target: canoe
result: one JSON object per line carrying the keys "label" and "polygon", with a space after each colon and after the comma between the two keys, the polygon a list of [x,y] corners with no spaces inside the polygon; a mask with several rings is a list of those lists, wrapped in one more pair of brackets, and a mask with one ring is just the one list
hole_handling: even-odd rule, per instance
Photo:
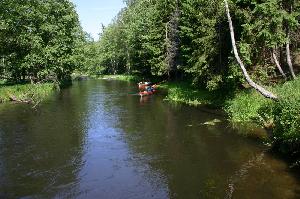
{"label": "canoe", "polygon": [[156,91],[157,90],[152,90],[154,91],[145,91],[139,92],[139,95],[143,97],[144,96],[146,96],[154,94]]}
{"label": "canoe", "polygon": [[149,86],[150,86],[155,89],[157,88],[157,85],[155,84],[151,84],[150,82],[146,84],[142,83],[138,83],[138,87],[140,91],[142,91],[146,90],[146,87]]}

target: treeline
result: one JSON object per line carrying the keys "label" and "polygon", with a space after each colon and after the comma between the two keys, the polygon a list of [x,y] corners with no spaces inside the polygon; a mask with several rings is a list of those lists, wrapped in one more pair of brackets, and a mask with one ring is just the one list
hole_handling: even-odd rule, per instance
{"label": "treeline", "polygon": [[1,0],[0,5],[0,79],[5,80],[10,83],[19,83],[49,81],[56,81],[62,84],[70,82],[70,75],[74,69],[80,67],[81,62],[79,61],[80,49],[84,41],[84,35],[80,26],[77,14],[72,3],[67,0]]}
{"label": "treeline", "polygon": [[[211,90],[222,89],[239,85],[244,81],[243,75],[232,52],[232,48],[229,28],[223,0],[126,0],[126,7],[118,15],[110,25],[104,28],[98,42],[90,42],[85,49],[87,56],[85,71],[100,74],[118,74],[122,73],[161,76],[170,79],[185,78],[191,80],[196,85]],[[299,31],[300,1],[292,0],[234,0],[229,3],[231,16],[235,30],[235,34],[238,50],[251,77],[256,81],[266,84],[282,79],[295,77],[299,64],[300,40]]]}

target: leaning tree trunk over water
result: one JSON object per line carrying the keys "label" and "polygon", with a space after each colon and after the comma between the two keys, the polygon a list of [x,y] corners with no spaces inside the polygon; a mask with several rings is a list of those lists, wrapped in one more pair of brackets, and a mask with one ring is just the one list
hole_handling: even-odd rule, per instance
{"label": "leaning tree trunk over water", "polygon": [[273,47],[272,52],[272,56],[277,67],[282,76],[286,79],[287,77],[282,69],[278,60],[275,52],[276,51]]}
{"label": "leaning tree trunk over water", "polygon": [[259,85],[254,82],[250,77],[247,72],[243,63],[239,56],[236,45],[235,39],[233,26],[229,10],[229,8],[227,0],[224,0],[226,11],[229,23],[230,32],[231,36],[232,45],[235,57],[241,68],[244,76],[246,80],[249,84],[252,87],[264,96],[264,97],[272,99],[277,99],[277,95],[276,97],[272,92],[268,91]]}

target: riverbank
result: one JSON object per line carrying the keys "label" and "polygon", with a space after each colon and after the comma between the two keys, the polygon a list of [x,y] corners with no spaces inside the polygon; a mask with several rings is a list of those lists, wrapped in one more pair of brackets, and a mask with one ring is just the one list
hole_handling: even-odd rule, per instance
{"label": "riverbank", "polygon": [[31,103],[35,104],[41,101],[45,98],[52,92],[56,89],[56,88],[55,84],[51,83],[44,83],[42,84],[24,84],[10,85],[6,85],[4,84],[0,85],[0,103],[8,102],[9,101],[13,101]]}
{"label": "riverbank", "polygon": [[143,80],[143,78],[139,76],[133,75],[119,75],[121,74],[115,75],[92,75],[84,73],[76,72],[75,72],[70,76],[72,76],[72,80],[77,81],[84,80],[90,78],[95,79],[99,79],[116,80],[132,82],[138,82]]}
{"label": "riverbank", "polygon": [[216,108],[220,108],[223,106],[225,98],[224,99],[223,95],[217,92],[211,92],[207,90],[194,88],[187,83],[185,82],[165,82],[165,83],[158,85],[159,89],[162,89],[167,90],[168,95],[167,93],[166,100],[167,100],[180,103],[184,103],[190,105],[197,106],[202,105],[206,105],[211,106]]}
{"label": "riverbank", "polygon": [[103,75],[96,77],[99,79],[111,79],[123,81],[136,82],[138,82],[142,80],[142,78],[138,76],[130,75]]}

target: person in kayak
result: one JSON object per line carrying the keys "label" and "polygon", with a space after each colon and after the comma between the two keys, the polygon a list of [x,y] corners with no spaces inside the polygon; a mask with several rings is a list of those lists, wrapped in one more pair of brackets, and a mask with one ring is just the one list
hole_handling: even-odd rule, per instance
{"label": "person in kayak", "polygon": [[140,91],[142,91],[146,90],[147,87],[152,85],[152,83],[150,82],[139,82],[138,85]]}
{"label": "person in kayak", "polygon": [[146,86],[146,91],[149,92],[153,92],[154,90],[154,88],[150,85],[148,86]]}

